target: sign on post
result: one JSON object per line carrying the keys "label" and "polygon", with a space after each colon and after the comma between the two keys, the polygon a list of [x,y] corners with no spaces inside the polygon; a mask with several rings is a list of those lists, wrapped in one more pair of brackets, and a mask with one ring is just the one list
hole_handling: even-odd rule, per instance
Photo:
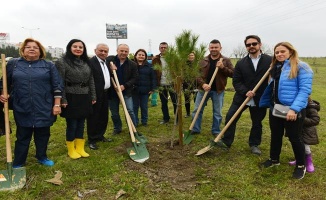
{"label": "sign on post", "polygon": [[107,39],[127,39],[127,24],[106,24],[106,35]]}

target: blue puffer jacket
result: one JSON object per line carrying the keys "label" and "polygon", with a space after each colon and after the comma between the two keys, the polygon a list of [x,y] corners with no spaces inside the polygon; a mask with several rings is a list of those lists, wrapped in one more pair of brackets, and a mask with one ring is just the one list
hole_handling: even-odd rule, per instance
{"label": "blue puffer jacket", "polygon": [[[308,96],[311,94],[312,88],[313,72],[307,64],[303,62],[299,62],[298,67],[299,67],[298,76],[292,79],[289,79],[290,69],[291,68],[289,60],[286,60],[284,63],[279,82],[278,95],[279,101],[284,105],[290,106],[290,109],[296,112],[300,112],[302,109],[306,108],[308,101]],[[273,87],[273,78],[265,90],[260,100],[259,107],[271,107],[273,102],[271,102],[271,98]]]}
{"label": "blue puffer jacket", "polygon": [[23,58],[16,59],[11,59],[7,65],[8,89],[12,90],[11,95],[13,106],[14,117],[17,125],[24,127],[48,127],[52,125],[56,118],[52,113],[54,101],[54,94],[60,97],[63,90],[63,85],[62,80],[54,64],[44,60],[28,61]]}

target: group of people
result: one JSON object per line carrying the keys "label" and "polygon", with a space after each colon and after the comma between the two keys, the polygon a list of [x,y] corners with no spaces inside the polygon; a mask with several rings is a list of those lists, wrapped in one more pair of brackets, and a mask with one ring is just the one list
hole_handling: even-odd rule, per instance
{"label": "group of people", "polygon": [[[33,132],[36,149],[36,158],[42,165],[51,166],[55,163],[48,158],[46,152],[50,134],[50,129],[58,115],[66,119],[66,142],[69,158],[76,159],[90,156],[85,151],[84,127],[87,120],[87,136],[89,148],[95,150],[99,149],[98,142],[109,142],[113,139],[103,137],[107,130],[109,109],[114,126],[113,134],[120,134],[122,130],[122,123],[119,113],[119,95],[112,83],[113,73],[117,76],[125,103],[132,122],[136,125],[148,126],[148,100],[150,95],[158,91],[160,98],[163,117],[161,124],[167,124],[171,118],[168,109],[168,99],[172,100],[174,114],[177,108],[177,95],[170,80],[164,55],[168,47],[166,42],[160,43],[159,48],[160,53],[148,61],[148,53],[143,49],[137,50],[132,61],[129,57],[129,46],[125,44],[118,45],[116,55],[109,57],[109,46],[103,43],[98,44],[95,49],[95,57],[88,57],[85,43],[78,39],[71,40],[68,44],[64,56],[54,63],[45,60],[46,51],[40,42],[28,37],[20,46],[20,58],[12,59],[7,64],[8,87],[10,92],[10,98],[0,95],[1,103],[12,101],[12,107],[17,127],[13,166],[17,168],[25,165],[31,139]],[[292,176],[298,180],[304,177],[306,169],[310,172],[314,172],[309,144],[318,144],[316,129],[314,133],[309,129],[309,135],[304,134],[305,130],[304,125],[314,126],[318,124],[319,118],[317,112],[310,114],[310,109],[319,107],[319,102],[308,100],[312,89],[313,72],[307,64],[299,60],[297,51],[289,42],[280,42],[275,46],[273,57],[263,53],[261,49],[262,45],[261,39],[256,35],[250,35],[245,38],[244,43],[249,54],[238,61],[234,67],[229,59],[221,54],[222,46],[219,40],[214,39],[209,44],[209,55],[199,62],[199,72],[195,82],[198,89],[195,100],[195,107],[192,113],[193,118],[205,93],[208,93],[191,133],[198,135],[201,131],[201,124],[203,112],[209,98],[212,100],[213,123],[211,129],[211,133],[215,138],[221,131],[223,101],[227,78],[232,78],[232,82],[235,92],[232,103],[226,115],[225,125],[229,122],[244,101],[250,99],[233,121],[220,141],[216,145],[223,148],[229,149],[234,141],[237,122],[240,118],[242,112],[249,108],[252,124],[248,142],[252,154],[261,155],[260,147],[262,136],[262,122],[266,115],[266,108],[270,108],[269,115],[269,122],[271,131],[270,158],[261,165],[267,168],[280,164],[280,156],[282,145],[282,139],[285,132],[291,143],[295,158],[290,164],[296,166]],[[284,119],[274,116],[272,112],[275,104],[282,104],[290,108]],[[269,69],[271,78],[263,80],[257,90],[252,91]],[[190,116],[190,97],[185,95],[187,116]],[[189,58],[189,66],[196,55],[190,51]],[[216,76],[213,78],[215,69],[218,68]],[[138,117],[139,107],[141,111],[141,118]],[[307,122],[311,114],[314,119]],[[186,81],[183,89],[188,89]],[[160,69],[154,69],[153,66],[160,66]],[[209,85],[211,78],[213,83]]]}

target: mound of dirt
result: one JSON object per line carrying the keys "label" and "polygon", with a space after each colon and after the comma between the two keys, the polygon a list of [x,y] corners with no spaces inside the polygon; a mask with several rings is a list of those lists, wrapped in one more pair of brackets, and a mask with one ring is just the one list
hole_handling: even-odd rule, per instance
{"label": "mound of dirt", "polygon": [[195,171],[196,163],[192,161],[188,158],[194,156],[194,152],[190,151],[189,146],[185,146],[175,145],[171,146],[170,142],[163,143],[151,143],[147,144],[147,148],[150,153],[150,158],[146,162],[142,164],[134,162],[131,160],[126,160],[123,165],[128,169],[147,176],[149,180],[150,185],[148,186],[153,187],[153,190],[160,190],[160,185],[168,183],[175,189],[181,191],[186,191],[196,186]]}

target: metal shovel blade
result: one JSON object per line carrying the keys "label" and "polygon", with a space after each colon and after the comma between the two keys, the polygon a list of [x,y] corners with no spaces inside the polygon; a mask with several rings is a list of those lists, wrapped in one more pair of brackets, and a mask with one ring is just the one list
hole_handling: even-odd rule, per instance
{"label": "metal shovel blade", "polygon": [[148,143],[148,141],[146,137],[142,134],[138,132],[134,132],[135,138],[140,142],[144,144]]}
{"label": "metal shovel blade", "polygon": [[140,143],[133,142],[133,147],[127,148],[127,151],[131,159],[135,161],[135,162],[142,163],[149,159],[149,153],[145,145],[146,144]]}
{"label": "metal shovel blade", "polygon": [[211,142],[210,140],[210,144],[202,149],[201,149],[194,155],[199,156],[207,152],[213,148],[215,145],[216,147],[216,143],[213,139]]}
{"label": "metal shovel blade", "polygon": [[0,173],[0,191],[13,190],[19,189],[23,188],[26,182],[26,171],[25,167],[17,168],[12,168],[12,164],[11,163],[7,163],[7,170],[1,170]]}
{"label": "metal shovel blade", "polygon": [[190,130],[188,130],[188,131],[184,131],[183,136],[183,144],[190,144],[194,137],[193,133],[192,135]]}

